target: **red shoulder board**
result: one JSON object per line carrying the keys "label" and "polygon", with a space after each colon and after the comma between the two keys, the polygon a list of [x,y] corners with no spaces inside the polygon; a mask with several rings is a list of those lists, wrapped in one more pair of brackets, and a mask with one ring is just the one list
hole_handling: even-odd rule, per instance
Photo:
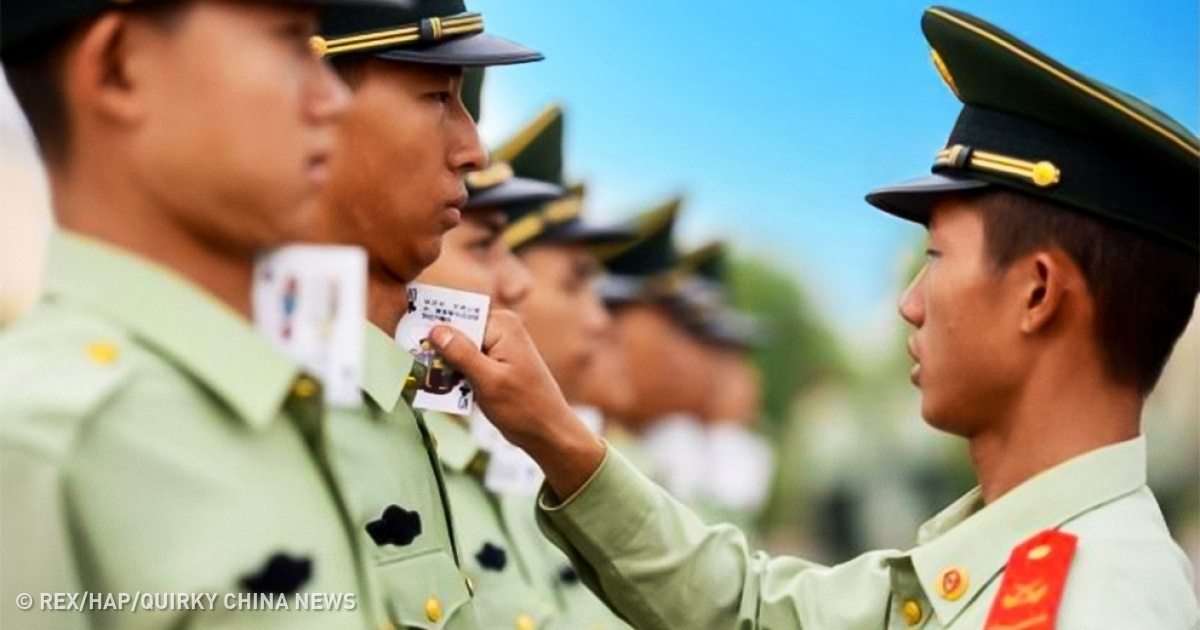
{"label": "red shoulder board", "polygon": [[1077,536],[1057,530],[1047,530],[1037,534],[1014,548],[1009,559],[1003,578],[985,625],[984,630],[1053,630],[1077,542]]}

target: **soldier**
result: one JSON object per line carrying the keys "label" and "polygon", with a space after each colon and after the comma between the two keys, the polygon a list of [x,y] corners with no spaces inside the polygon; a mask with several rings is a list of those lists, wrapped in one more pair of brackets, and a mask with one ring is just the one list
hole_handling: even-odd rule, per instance
{"label": "soldier", "polygon": [[[554,380],[579,417],[596,434],[603,430],[601,416],[582,405],[589,369],[614,326],[593,284],[601,268],[593,252],[595,247],[633,240],[634,232],[619,227],[594,225],[582,217],[586,187],[575,183],[563,199],[533,207],[515,219],[505,232],[506,240],[533,278],[530,292],[518,309]],[[523,538],[533,543],[527,553],[553,587],[561,613],[545,627],[596,630],[627,627],[580,582],[571,562],[538,533],[534,518],[535,504],[533,495],[504,500],[518,502],[520,509],[499,524],[509,531],[521,532]],[[509,160],[516,175],[548,183],[563,184],[563,111],[552,105],[535,122],[534,133],[522,133],[495,151],[496,158]]]}
{"label": "soldier", "polygon": [[679,290],[683,316],[704,358],[705,370],[713,374],[711,389],[703,407],[694,411],[703,423],[702,458],[705,463],[700,496],[693,506],[708,523],[728,522],[735,524],[749,535],[753,532],[757,513],[766,499],[774,464],[773,452],[765,440],[754,431],[761,412],[760,379],[749,352],[763,342],[764,334],[755,318],[732,309],[727,246],[721,242],[713,242],[685,254],[680,263],[681,271],[689,274]]}
{"label": "soldier", "polygon": [[[382,606],[375,616],[382,626],[465,628],[480,627],[469,586],[458,565],[464,550],[455,548],[455,527],[470,524],[469,518],[452,519],[438,461],[427,428],[401,393],[415,385],[412,357],[392,339],[406,308],[406,285],[438,257],[443,234],[458,224],[466,202],[463,174],[487,165],[473,120],[471,87],[463,88],[464,68],[536,61],[541,54],[483,32],[483,16],[466,12],[461,2],[418,1],[408,6],[361,11],[335,10],[326,14],[322,34],[313,45],[329,57],[351,86],[354,98],[349,113],[340,126],[340,152],[335,156],[311,240],[364,245],[369,256],[368,319],[365,336],[364,407],[335,411],[329,430],[335,467],[348,491],[348,510],[376,581]],[[446,247],[458,252],[498,252],[503,214],[469,212],[467,224],[455,230]],[[541,188],[543,200],[561,191]]]}
{"label": "soldier", "polygon": [[595,248],[609,273],[600,288],[611,308],[634,393],[633,400],[619,420],[619,425],[637,437],[637,445],[624,447],[647,474],[683,502],[696,507],[702,499],[706,478],[705,436],[702,420],[715,386],[714,374],[708,367],[708,349],[688,330],[683,287],[691,269],[685,268],[674,243],[673,228],[682,201],[676,199],[655,207],[632,222],[638,237],[635,241]]}
{"label": "soldier", "polygon": [[[326,174],[336,122],[348,106],[348,90],[309,48],[320,6],[342,2],[175,2],[42,1],[4,3],[0,17],[0,53],[9,82],[29,120],[50,173],[57,230],[52,234],[44,298],[4,336],[0,412],[3,586],[2,626],[16,628],[363,628],[371,606],[343,503],[320,444],[324,416],[319,384],[278,352],[249,325],[254,256],[301,237]],[[140,611],[129,602],[117,608],[112,597],[135,594],[216,593],[203,610]],[[339,610],[319,613],[262,607],[300,591],[338,594]],[[84,594],[78,612],[46,610],[40,599],[53,594]]]}
{"label": "soldier", "polygon": [[901,301],[900,314],[915,328],[910,344],[923,415],[932,426],[967,438],[980,486],[924,525],[912,550],[871,552],[834,568],[752,552],[739,532],[727,526],[706,527],[579,426],[569,423],[570,410],[552,388],[518,323],[500,314],[490,324],[483,354],[448,328],[434,330],[434,343],[473,381],[479,402],[511,441],[526,449],[545,471],[549,491],[540,498],[542,524],[579,565],[582,577],[637,626],[648,628],[1196,628],[1200,621],[1187,558],[1172,540],[1146,481],[1145,441],[1140,435],[1141,407],[1192,312],[1199,282],[1200,139],[1146,103],[1076,72],[983,20],[947,8],[931,8],[921,22],[938,67],[963,108],[946,148],[935,157],[933,178],[874,191],[867,200],[886,211],[928,226],[928,261]]}
{"label": "soldier", "polygon": [[[528,630],[544,626],[559,613],[547,572],[535,552],[542,543],[533,518],[533,497],[496,492],[485,485],[484,478],[496,455],[480,438],[480,419],[427,411],[424,416],[438,446],[437,451],[445,475],[448,500],[456,518],[464,571],[475,588],[475,605],[483,627]],[[463,224],[447,233],[441,256],[417,278],[422,282],[491,296],[491,310],[515,310],[531,289],[531,277],[509,248],[503,235],[511,214],[523,208],[533,208],[564,193],[559,186],[515,177],[512,165],[496,156],[488,170],[468,174],[467,181],[471,196],[465,208]],[[481,79],[468,85],[473,91],[481,89]],[[478,107],[477,93],[465,99]],[[528,521],[528,527],[513,526]]]}

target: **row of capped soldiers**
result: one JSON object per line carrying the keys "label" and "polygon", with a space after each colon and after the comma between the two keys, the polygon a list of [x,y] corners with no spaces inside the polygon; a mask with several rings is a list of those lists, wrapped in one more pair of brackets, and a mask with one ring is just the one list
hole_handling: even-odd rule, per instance
{"label": "row of capped soldiers", "polygon": [[[50,171],[55,218],[43,299],[7,333],[0,369],[0,621],[15,628],[463,628],[631,626],[641,628],[1191,628],[1200,621],[1187,567],[1145,485],[1145,444],[1139,433],[1141,404],[1190,316],[1196,294],[1200,141],[1192,133],[1144,103],[1068,68],[987,22],[950,9],[930,8],[921,22],[939,70],[964,109],[929,178],[873,192],[869,203],[931,230],[929,261],[903,300],[926,420],[970,440],[981,486],[927,523],[913,550],[873,552],[834,568],[755,552],[736,526],[706,523],[651,481],[586,423],[590,406],[645,439],[647,468],[684,498],[752,506],[758,498],[718,488],[716,457],[700,471],[670,463],[706,457],[722,439],[655,418],[674,413],[747,423],[757,403],[743,352],[756,331],[721,304],[713,249],[680,257],[669,240],[678,205],[671,202],[616,230],[581,219],[582,191],[562,179],[561,120],[553,110],[488,158],[475,132],[479,77],[462,68],[538,61],[539,53],[484,33],[483,19],[456,0],[307,0],[303,2],[31,0],[0,4],[0,57]],[[256,256],[294,242],[352,245],[365,250],[368,267],[360,405],[327,405],[323,382],[267,341],[252,325]],[[481,347],[451,327],[434,327],[428,338],[446,362],[466,375],[485,420],[504,437],[488,442],[472,419],[413,411],[420,370],[392,338],[416,281],[489,294],[494,302]],[[75,611],[52,610],[43,594],[209,593],[248,595],[249,606],[139,610],[102,598]],[[537,495],[498,491],[487,479],[500,463],[521,462],[518,447],[545,476]],[[353,594],[354,605],[316,612],[274,602],[296,593]],[[613,321],[590,286],[603,262]]]}
{"label": "row of capped soldiers", "polygon": [[[488,470],[511,464],[527,475],[532,462],[470,426],[487,420],[412,409],[419,365],[391,339],[412,281],[487,294],[494,308],[518,310],[564,397],[597,433],[608,415],[639,436],[669,410],[703,437],[702,420],[717,419],[712,440],[659,439],[656,469],[666,479],[765,449],[747,429],[755,418],[757,383],[744,353],[758,333],[725,305],[723,252],[719,243],[680,257],[671,238],[677,199],[621,226],[597,227],[582,220],[584,187],[563,181],[563,112],[552,106],[486,157],[476,138],[484,66],[537,61],[539,53],[482,33],[482,20],[457,2],[311,1],[296,7],[281,3],[5,3],[2,17],[4,66],[49,170],[56,200],[45,296],[4,338],[3,623],[15,627],[261,627],[614,628],[627,626],[581,584],[569,562],[536,529],[533,492],[489,482]],[[362,245],[370,260],[361,407],[324,405],[321,382],[274,349],[251,327],[254,255],[294,241]],[[16,607],[18,593],[210,593],[288,595],[301,592],[357,593],[355,606],[319,615],[256,601],[245,610],[140,610],[99,606],[71,612]],[[737,493],[740,470],[726,465],[704,504],[748,519],[766,488]],[[714,395],[712,375],[724,371],[741,397]],[[612,269],[602,303],[596,280],[602,262]],[[623,312],[623,341],[605,304]],[[658,377],[629,379],[629,364]]]}

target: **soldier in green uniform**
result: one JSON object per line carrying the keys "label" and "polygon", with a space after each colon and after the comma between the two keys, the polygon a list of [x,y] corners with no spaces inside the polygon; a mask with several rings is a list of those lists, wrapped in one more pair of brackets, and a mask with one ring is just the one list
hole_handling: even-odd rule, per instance
{"label": "soldier in green uniform", "polygon": [[[603,431],[602,419],[596,410],[583,405],[585,381],[606,337],[613,333],[612,321],[594,287],[601,268],[592,248],[633,240],[635,232],[616,226],[598,226],[582,218],[586,190],[583,184],[573,184],[564,198],[544,205],[536,205],[521,213],[505,231],[506,241],[528,270],[533,282],[528,295],[518,308],[543,359],[567,401],[572,404],[576,413],[596,434]],[[596,630],[628,627],[582,584],[569,560],[540,534],[536,524],[534,495],[507,499],[518,503],[520,510],[498,525],[521,534],[531,545],[526,555],[538,562],[545,579],[552,585],[561,613],[545,627]],[[550,106],[523,134],[496,150],[497,159],[508,159],[517,175],[545,183],[564,184],[564,115],[560,107]]]}
{"label": "soldier in green uniform", "polygon": [[[51,177],[57,231],[52,235],[44,298],[5,334],[0,376],[0,525],[3,529],[0,622],[5,628],[367,628],[371,604],[357,553],[355,535],[321,441],[325,423],[320,384],[279,353],[249,325],[254,256],[301,237],[324,178],[336,122],[349,106],[347,87],[309,49],[320,6],[338,2],[127,2],[7,1],[0,10],[0,53],[8,79],[30,121]],[[204,608],[150,611],[136,594],[205,593],[216,595]],[[295,609],[294,593],[337,593],[341,610],[314,612]],[[76,611],[47,610],[42,594],[82,595]],[[292,607],[269,610],[286,597]]]}
{"label": "soldier in green uniform", "polygon": [[695,411],[702,421],[704,474],[698,499],[692,505],[707,523],[733,523],[753,538],[757,513],[766,499],[774,466],[774,455],[766,440],[754,431],[761,413],[760,379],[749,352],[764,341],[765,336],[756,319],[731,307],[728,249],[725,243],[717,241],[702,246],[682,256],[679,270],[686,275],[678,291],[682,315],[696,342],[702,346],[704,369],[713,375],[711,389],[703,407]]}
{"label": "soldier in green uniform", "polygon": [[[493,454],[479,439],[480,419],[428,411],[424,415],[437,446],[437,453],[445,475],[448,500],[455,516],[464,572],[475,589],[475,604],[482,627],[527,630],[542,627],[559,613],[544,567],[530,552],[543,542],[532,517],[533,497],[497,493],[484,486],[484,477]],[[563,195],[562,187],[515,176],[511,164],[495,158],[487,170],[469,173],[466,178],[472,199],[466,204],[463,224],[448,232],[440,257],[417,278],[423,283],[491,295],[491,310],[516,309],[529,293],[531,278],[505,242],[504,233],[511,213],[523,207],[534,207]],[[478,110],[483,75],[470,71],[471,82],[464,86],[464,99]],[[530,522],[526,528],[512,524]]]}
{"label": "soldier in green uniform", "polygon": [[980,486],[921,527],[917,546],[907,551],[877,551],[833,567],[753,552],[736,528],[704,525],[571,419],[517,322],[501,313],[492,318],[482,353],[448,328],[433,331],[434,343],[474,382],[477,400],[511,441],[527,450],[545,471],[548,490],[540,499],[542,525],[576,561],[584,580],[637,626],[647,628],[1165,628],[1196,628],[1200,618],[1188,560],[1172,539],[1146,480],[1146,447],[1139,430],[1143,404],[1193,311],[1199,281],[1200,138],[1136,98],[1076,72],[983,20],[941,7],[927,10],[921,22],[938,66],[963,108],[946,147],[935,156],[932,178],[874,191],[867,201],[886,211],[928,226],[929,260],[901,301],[900,313],[912,326],[913,381],[921,391],[922,414],[932,426],[967,438]]}
{"label": "soldier in green uniform", "polygon": [[[335,467],[347,490],[349,511],[375,579],[382,606],[377,615],[381,627],[480,628],[459,561],[464,550],[455,548],[455,527],[465,521],[451,516],[441,472],[426,425],[402,396],[414,359],[392,339],[406,307],[406,285],[437,257],[443,233],[457,224],[466,200],[462,174],[487,164],[470,112],[471,90],[462,88],[464,68],[540,60],[540,54],[483,32],[483,15],[468,13],[461,2],[418,1],[406,6],[361,11],[331,10],[325,17],[322,34],[313,45],[331,59],[353,89],[351,111],[340,126],[340,152],[335,155],[311,241],[364,245],[369,257],[368,318],[365,335],[364,405],[356,409],[334,409],[328,433]],[[543,200],[560,191],[540,191]]]}
{"label": "soldier in green uniform", "polygon": [[639,236],[634,242],[595,248],[608,272],[600,288],[612,312],[635,396],[617,423],[637,440],[632,446],[628,441],[618,446],[638,464],[640,469],[670,492],[677,499],[703,513],[706,520],[719,516],[706,508],[710,505],[705,499],[709,466],[704,421],[717,382],[710,364],[710,351],[691,327],[692,310],[699,311],[698,302],[710,303],[707,292],[700,301],[697,281],[693,280],[695,266],[680,256],[672,234],[681,203],[678,199],[654,207],[630,223]]}

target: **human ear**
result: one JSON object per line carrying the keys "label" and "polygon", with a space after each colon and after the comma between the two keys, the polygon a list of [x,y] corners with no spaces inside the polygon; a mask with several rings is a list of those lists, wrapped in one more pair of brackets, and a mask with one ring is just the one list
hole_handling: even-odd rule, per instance
{"label": "human ear", "polygon": [[146,68],[140,56],[133,54],[130,38],[130,18],[118,12],[108,12],[87,28],[73,52],[68,58],[65,70],[65,85],[71,102],[80,104],[85,112],[110,122],[127,123],[135,121],[143,115],[144,107],[138,96],[139,79]]}
{"label": "human ear", "polygon": [[1079,270],[1063,252],[1056,250],[1036,252],[1013,264],[1019,269],[1018,285],[1023,301],[1021,324],[1021,332],[1034,333],[1043,330],[1061,315],[1070,294],[1082,285]]}

